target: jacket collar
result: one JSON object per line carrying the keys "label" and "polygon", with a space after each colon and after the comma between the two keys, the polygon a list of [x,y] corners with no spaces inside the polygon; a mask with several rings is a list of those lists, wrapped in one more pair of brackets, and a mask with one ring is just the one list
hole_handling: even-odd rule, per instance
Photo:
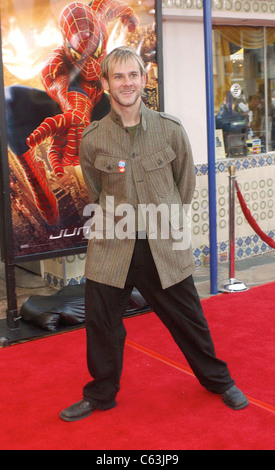
{"label": "jacket collar", "polygon": [[[141,122],[144,132],[145,131],[147,130],[147,119],[148,109],[142,100],[140,108]],[[116,112],[112,107],[109,115],[112,120],[117,124],[122,127],[124,127],[121,116],[120,114]]]}

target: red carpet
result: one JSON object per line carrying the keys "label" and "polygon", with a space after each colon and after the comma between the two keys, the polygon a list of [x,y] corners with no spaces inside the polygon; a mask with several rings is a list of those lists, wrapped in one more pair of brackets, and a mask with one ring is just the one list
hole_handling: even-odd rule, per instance
{"label": "red carpet", "polygon": [[97,411],[87,419],[73,423],[64,423],[58,416],[60,410],[81,398],[82,385],[89,379],[85,359],[85,330],[81,329],[0,349],[0,372],[1,376],[0,403],[1,422],[0,431],[0,450],[206,450],[275,450],[275,350],[274,346],[275,328],[275,282],[242,293],[218,295],[203,301],[204,310],[209,323],[218,356],[227,361],[232,375],[241,389],[250,397],[251,405],[242,411],[233,411],[223,404],[220,397],[204,390],[197,381],[164,327],[153,313],[125,319],[125,325],[128,332],[125,354],[125,362],[117,408],[104,412]]}

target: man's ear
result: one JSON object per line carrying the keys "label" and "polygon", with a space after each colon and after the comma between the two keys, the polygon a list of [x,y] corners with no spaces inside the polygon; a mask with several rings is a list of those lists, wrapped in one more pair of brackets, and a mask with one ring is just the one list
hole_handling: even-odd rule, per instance
{"label": "man's ear", "polygon": [[109,91],[109,84],[107,79],[103,77],[102,76],[101,81],[102,85],[104,89],[104,90]]}

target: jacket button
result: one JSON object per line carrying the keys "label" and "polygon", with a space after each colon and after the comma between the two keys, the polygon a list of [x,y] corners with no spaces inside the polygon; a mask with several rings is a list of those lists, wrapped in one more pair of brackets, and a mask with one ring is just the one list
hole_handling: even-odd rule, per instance
{"label": "jacket button", "polygon": [[109,163],[107,166],[108,171],[109,170],[113,169],[112,168],[112,167]]}
{"label": "jacket button", "polygon": [[132,153],[131,157],[134,158],[135,158],[136,154],[134,153]]}
{"label": "jacket button", "polygon": [[157,163],[160,165],[163,164],[163,160],[159,159],[158,159]]}

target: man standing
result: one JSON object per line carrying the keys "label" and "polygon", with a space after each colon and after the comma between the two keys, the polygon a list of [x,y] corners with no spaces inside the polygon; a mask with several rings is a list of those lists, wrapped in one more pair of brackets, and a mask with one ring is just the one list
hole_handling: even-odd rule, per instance
{"label": "man standing", "polygon": [[[146,82],[144,63],[132,48],[122,47],[112,51],[102,62],[102,85],[110,93],[111,113],[100,121],[90,124],[83,134],[80,152],[80,161],[83,173],[95,211],[94,226],[99,215],[104,216],[101,233],[91,232],[87,253],[86,270],[86,319],[88,368],[93,380],[84,386],[82,399],[59,414],[64,421],[73,421],[87,417],[96,409],[106,410],[116,406],[116,396],[119,390],[123,363],[123,355],[126,333],[122,319],[134,286],[139,290],[155,313],[166,326],[188,361],[199,382],[209,391],[221,395],[224,402],[233,409],[242,409],[248,405],[248,400],[236,386],[229,373],[226,363],[216,357],[209,330],[193,280],[194,266],[191,246],[189,242],[185,225],[184,208],[190,206],[195,186],[195,175],[192,154],[188,138],[179,120],[171,116],[148,109],[142,101],[143,88]],[[114,225],[118,224],[121,219],[118,208],[126,203],[136,216],[128,237],[118,236],[109,219],[115,214]],[[146,224],[147,208],[168,208],[163,221],[169,225],[169,235],[163,233],[160,217],[156,217],[154,224]],[[113,201],[115,211],[110,211],[109,198]]]}

